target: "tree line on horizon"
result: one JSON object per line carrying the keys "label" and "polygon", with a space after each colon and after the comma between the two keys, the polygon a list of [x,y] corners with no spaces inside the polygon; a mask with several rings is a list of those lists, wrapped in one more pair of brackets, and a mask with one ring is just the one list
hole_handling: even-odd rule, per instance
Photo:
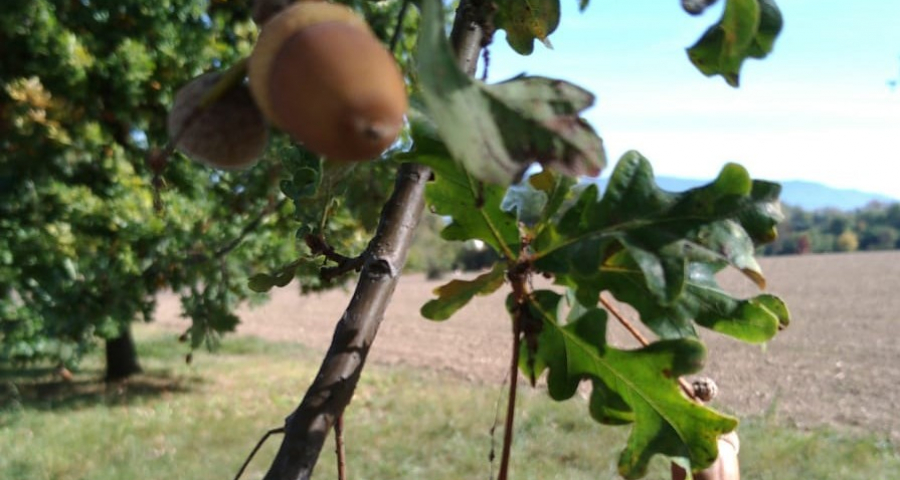
{"label": "tree line on horizon", "polygon": [[779,232],[778,239],[760,249],[762,255],[783,255],[842,252],[891,250],[900,248],[900,203],[872,202],[861,208],[848,211],[833,208],[810,210],[788,205],[781,205],[785,218],[778,228]]}
{"label": "tree line on horizon", "polygon": [[[760,248],[757,253],[766,256],[865,251],[879,251],[900,249],[900,203],[887,203],[874,201],[861,208],[849,211],[835,208],[811,209],[783,204],[782,208],[785,218],[778,226],[778,237],[775,241]],[[440,231],[444,224],[439,216],[431,214],[424,218],[411,250],[407,271],[426,273],[430,278],[438,278],[447,273],[460,270],[467,271],[482,269],[496,258],[496,254],[488,247],[467,242],[448,244],[440,240]]]}

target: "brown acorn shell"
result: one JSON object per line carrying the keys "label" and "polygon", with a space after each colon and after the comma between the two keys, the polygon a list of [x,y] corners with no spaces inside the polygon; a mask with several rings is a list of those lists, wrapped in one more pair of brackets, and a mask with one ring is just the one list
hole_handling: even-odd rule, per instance
{"label": "brown acorn shell", "polygon": [[280,128],[311,150],[333,160],[355,161],[376,158],[398,138],[407,107],[406,88],[402,74],[393,57],[376,38],[364,20],[347,7],[327,3],[301,2],[290,6],[274,17],[264,26],[248,65],[251,91],[262,111],[272,124]]}
{"label": "brown acorn shell", "polygon": [[176,148],[194,160],[219,169],[240,169],[252,166],[264,152],[268,142],[268,128],[264,118],[245,84],[238,85],[225,92],[211,104],[202,110],[197,110],[207,93],[211,91],[221,77],[220,72],[209,72],[193,79],[176,93],[175,100],[167,119],[167,128],[170,139],[177,139]]}

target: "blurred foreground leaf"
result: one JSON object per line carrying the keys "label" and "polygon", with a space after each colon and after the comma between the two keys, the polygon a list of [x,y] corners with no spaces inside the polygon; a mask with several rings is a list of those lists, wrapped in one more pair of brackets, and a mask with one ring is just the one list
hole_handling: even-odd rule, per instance
{"label": "blurred foreground leaf", "polygon": [[445,320],[449,318],[457,311],[466,305],[475,295],[487,295],[497,290],[504,282],[504,277],[506,270],[506,265],[498,262],[491,271],[483,274],[470,281],[464,280],[452,280],[447,284],[437,288],[434,292],[439,297],[426,303],[421,310],[423,317],[433,320]]}
{"label": "blurred foreground leaf", "polygon": [[605,163],[605,155],[601,139],[578,114],[593,103],[593,96],[584,90],[561,80],[537,77],[520,77],[495,85],[487,86],[472,79],[458,68],[444,34],[439,1],[425,0],[423,4],[422,21],[417,56],[422,96],[430,118],[454,159],[461,163],[470,174],[481,180],[506,185],[520,178],[526,169],[535,162],[561,170],[571,175],[597,175]]}
{"label": "blurred foreground leaf", "polygon": [[783,18],[774,0],[727,0],[723,15],[719,22],[708,29],[704,34],[688,51],[689,58],[700,71],[708,76],[721,75],[729,85],[735,87],[739,86],[739,75],[743,61],[747,58],[763,58],[771,52],[776,38],[783,26]]}

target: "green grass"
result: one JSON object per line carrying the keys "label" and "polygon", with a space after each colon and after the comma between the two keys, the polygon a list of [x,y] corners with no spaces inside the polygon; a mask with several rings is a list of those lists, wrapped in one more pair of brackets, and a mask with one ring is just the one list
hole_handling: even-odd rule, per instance
{"label": "green grass", "polygon": [[[231,479],[263,431],[282,425],[283,417],[294,408],[320,361],[298,346],[237,337],[227,339],[218,355],[196,354],[192,366],[184,364],[184,346],[165,338],[144,332],[138,336],[145,373],[124,385],[104,387],[98,359],[90,359],[72,384],[54,383],[47,369],[19,371],[0,370],[0,478],[8,480]],[[491,467],[488,461],[497,402],[502,399],[501,386],[478,386],[430,371],[370,366],[347,414],[345,431],[350,479],[409,479],[452,480],[488,477]],[[771,419],[747,419],[741,426],[743,479],[890,479],[900,473],[900,458],[895,447],[880,440],[832,430],[805,432],[783,426]],[[559,404],[526,388],[519,401],[512,473],[514,479],[615,479],[616,456],[627,434],[627,429],[600,426],[587,419],[585,402],[574,400]],[[261,478],[281,439],[275,437],[262,450],[243,478]],[[321,457],[316,478],[336,478],[330,443]],[[666,461],[657,458],[647,478],[668,478]],[[498,456],[503,427],[498,425],[495,441]]]}

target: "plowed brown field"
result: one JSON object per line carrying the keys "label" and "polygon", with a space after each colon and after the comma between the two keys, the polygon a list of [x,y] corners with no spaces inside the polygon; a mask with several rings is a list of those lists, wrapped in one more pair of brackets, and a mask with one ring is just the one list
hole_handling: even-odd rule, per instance
{"label": "plowed brown field", "polygon": [[[791,326],[763,348],[743,344],[710,332],[703,333],[711,352],[705,374],[714,378],[720,387],[719,408],[744,416],[774,411],[777,416],[802,428],[830,425],[868,431],[900,441],[900,252],[764,258],[761,262],[770,292],[785,298],[794,317]],[[422,275],[408,275],[402,279],[369,359],[382,364],[404,364],[441,370],[479,382],[498,383],[504,379],[510,343],[508,318],[502,307],[502,291],[494,296],[477,298],[448,322],[435,323],[420,318],[418,308],[431,297],[431,291],[443,282],[426,281]],[[239,332],[279,341],[297,341],[324,353],[329,343],[333,327],[350,298],[350,291],[336,291],[299,297],[296,288],[288,287],[274,292],[271,302],[259,308],[242,310]],[[161,297],[157,317],[163,326],[184,329],[184,320],[178,317],[178,301],[172,296]],[[721,284],[731,291],[747,296],[754,292],[752,285],[738,274],[728,273],[721,278]],[[611,326],[610,341],[622,346],[636,345],[617,328]]]}

